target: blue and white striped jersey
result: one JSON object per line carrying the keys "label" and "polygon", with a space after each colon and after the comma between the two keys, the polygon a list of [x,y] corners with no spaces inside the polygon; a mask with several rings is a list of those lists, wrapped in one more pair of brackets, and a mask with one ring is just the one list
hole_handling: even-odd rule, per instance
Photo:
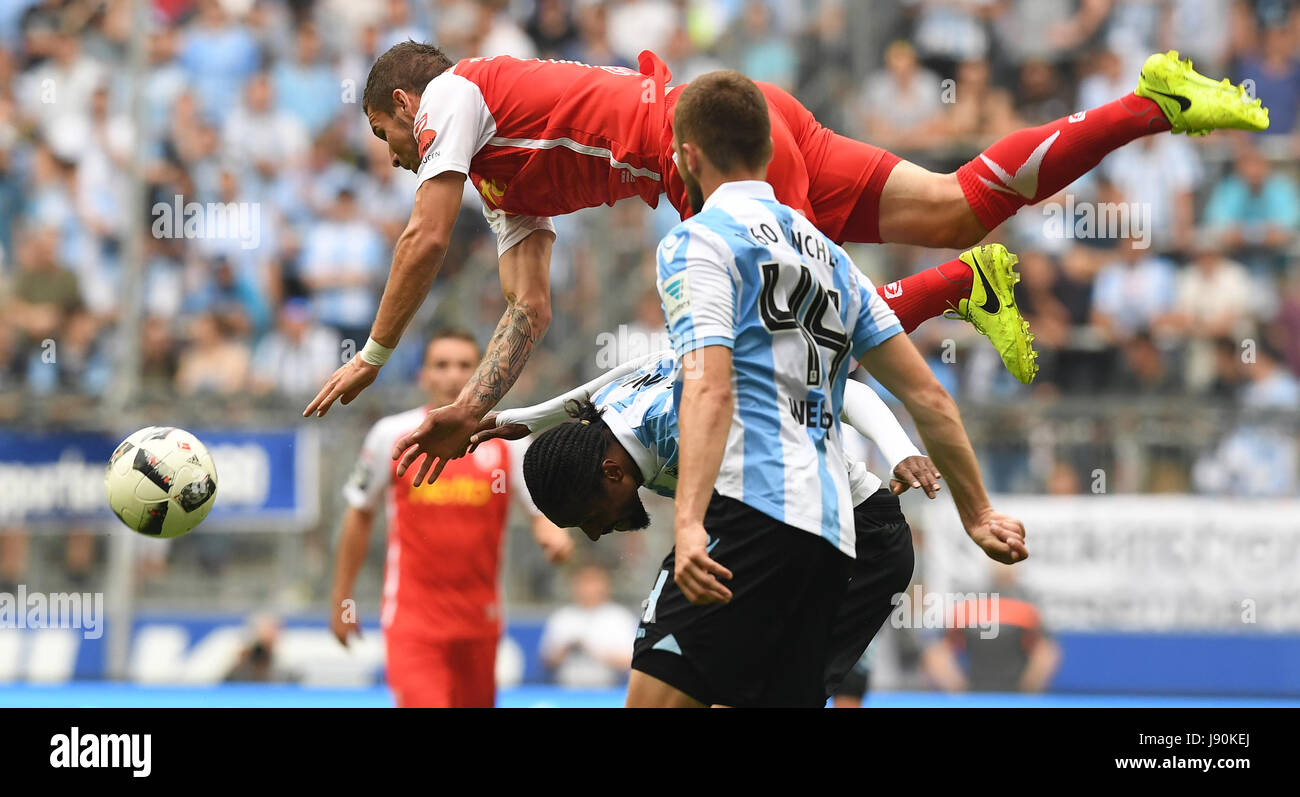
{"label": "blue and white striped jersey", "polygon": [[[674,353],[666,351],[660,357],[643,362],[637,369],[597,389],[590,397],[594,405],[603,410],[602,419],[640,469],[644,486],[666,497],[675,498],[678,472],[678,434],[676,405],[674,398],[679,361]],[[887,424],[898,425],[886,407],[875,398],[870,388],[858,382],[856,395],[850,395],[846,386],[844,422],[853,419],[855,406],[860,425],[872,419],[887,459],[894,462],[919,453],[898,426],[898,434],[886,436],[880,428]],[[870,472],[865,465],[865,438],[850,426],[845,441],[845,460],[853,507],[857,506],[871,496],[882,484],[882,480]],[[539,424],[545,416],[528,407],[504,411],[500,423]]]}
{"label": "blue and white striped jersey", "polygon": [[733,419],[715,489],[789,525],[818,535],[853,557],[855,545],[853,515],[839,423],[850,354],[856,357],[902,331],[896,316],[846,254],[796,211],[777,202],[770,184],[758,181],[724,183],[708,198],[701,213],[673,228],[658,248],[658,287],[672,343],[678,356],[705,346],[722,345],[733,349]]}

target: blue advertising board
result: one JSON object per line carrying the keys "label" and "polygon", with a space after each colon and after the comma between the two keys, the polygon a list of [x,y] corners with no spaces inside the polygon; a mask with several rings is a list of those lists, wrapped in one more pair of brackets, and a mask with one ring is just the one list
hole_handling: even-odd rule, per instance
{"label": "blue advertising board", "polygon": [[[191,430],[207,447],[217,468],[217,501],[201,529],[229,531],[302,529],[313,524],[319,515],[318,472],[319,445],[315,429],[244,430],[199,429]],[[38,528],[113,518],[105,500],[103,478],[107,461],[123,436],[99,432],[46,432],[0,431],[0,525],[21,525]]]}

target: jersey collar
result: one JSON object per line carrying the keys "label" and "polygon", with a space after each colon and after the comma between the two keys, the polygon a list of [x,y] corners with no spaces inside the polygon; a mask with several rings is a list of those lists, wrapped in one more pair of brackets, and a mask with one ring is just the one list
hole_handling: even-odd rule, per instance
{"label": "jersey collar", "polygon": [[703,210],[707,210],[725,199],[758,199],[775,200],[774,190],[771,184],[758,180],[742,180],[723,183],[708,197],[703,206]]}

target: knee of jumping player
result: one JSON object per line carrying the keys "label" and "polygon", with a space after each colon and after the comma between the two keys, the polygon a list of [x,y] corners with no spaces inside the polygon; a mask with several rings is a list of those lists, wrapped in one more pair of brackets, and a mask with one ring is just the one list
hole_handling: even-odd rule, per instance
{"label": "knee of jumping player", "polygon": [[955,173],[935,175],[934,218],[937,222],[932,227],[932,234],[936,240],[929,245],[936,248],[967,249],[978,244],[989,234],[972,209]]}
{"label": "knee of jumping player", "polygon": [[879,233],[883,241],[916,245],[934,248],[965,249],[978,244],[988,233],[972,208],[955,173],[939,174],[902,161],[893,171],[884,186],[879,205]]}

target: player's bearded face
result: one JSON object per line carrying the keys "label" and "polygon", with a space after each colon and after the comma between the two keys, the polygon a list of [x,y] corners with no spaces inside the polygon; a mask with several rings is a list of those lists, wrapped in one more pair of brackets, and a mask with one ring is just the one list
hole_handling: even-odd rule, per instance
{"label": "player's bearded face", "polygon": [[648,527],[650,519],[640,498],[636,485],[629,482],[628,485],[604,485],[602,494],[591,507],[585,521],[579,525],[590,539],[597,540],[600,536],[614,532],[636,531]]}
{"label": "player's bearded face", "polygon": [[644,529],[650,525],[650,518],[638,493],[633,493],[625,507],[623,520],[615,525],[615,531],[632,531]]}
{"label": "player's bearded face", "polygon": [[418,152],[414,129],[414,120],[401,108],[396,108],[393,114],[389,114],[371,110],[368,115],[373,135],[389,144],[390,162],[395,168],[402,168],[415,172],[418,166]]}
{"label": "player's bearded face", "polygon": [[700,182],[691,171],[688,162],[688,158],[678,142],[674,140],[677,167],[687,192],[689,204],[694,215],[699,213],[703,210],[704,198]]}

